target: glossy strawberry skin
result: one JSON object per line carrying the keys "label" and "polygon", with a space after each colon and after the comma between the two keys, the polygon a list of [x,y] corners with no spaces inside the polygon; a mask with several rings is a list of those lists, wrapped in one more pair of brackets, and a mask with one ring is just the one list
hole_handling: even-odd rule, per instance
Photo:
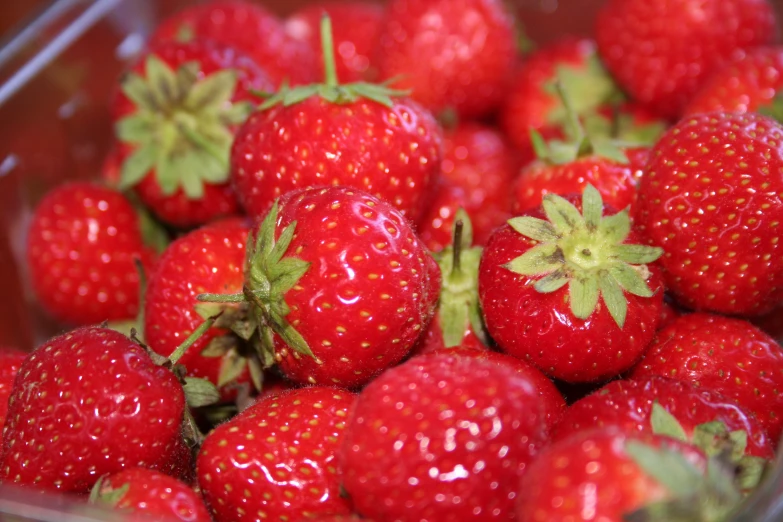
{"label": "glossy strawberry skin", "polygon": [[349,502],[340,496],[341,475],[337,458],[337,451],[344,435],[346,421],[353,408],[355,396],[349,392],[332,388],[316,386],[269,396],[211,432],[204,441],[197,460],[199,486],[216,519],[240,522],[262,519],[278,520],[288,516],[290,520],[308,519],[318,514],[348,515],[351,511]]}
{"label": "glossy strawberry skin", "polygon": [[32,286],[39,304],[54,318],[69,325],[82,325],[97,324],[105,320],[121,320],[134,318],[138,312],[139,300],[139,278],[134,259],[139,259],[147,271],[151,270],[156,255],[144,246],[137,214],[130,202],[120,192],[99,186],[80,182],[63,185],[49,192],[34,210],[27,238],[27,260]]}
{"label": "glossy strawberry skin", "polygon": [[0,428],[5,425],[8,408],[8,402],[12,391],[15,378],[21,365],[26,358],[28,354],[15,348],[0,346]]}
{"label": "glossy strawberry skin", "polygon": [[712,74],[688,105],[685,112],[688,115],[713,112],[754,112],[772,101],[777,93],[783,90],[783,47],[764,47],[748,51],[724,67]]}
{"label": "glossy strawberry skin", "polygon": [[[372,81],[376,79],[378,73],[374,63],[374,53],[379,39],[384,13],[383,8],[377,4],[354,0],[322,0],[317,2],[312,2],[293,14],[286,20],[285,27],[288,34],[307,43],[316,56],[321,56],[321,46],[320,29],[322,14],[327,13],[331,18],[336,56],[337,74],[340,82],[347,83],[365,80]],[[317,59],[318,78],[323,77],[323,62]]]}
{"label": "glossy strawberry skin", "polygon": [[139,467],[127,469],[107,477],[101,482],[100,493],[107,493],[127,485],[128,489],[119,499],[114,507],[121,511],[130,512],[186,522],[211,522],[211,517],[199,495],[192,487],[172,477],[153,470]]}
{"label": "glossy strawberry skin", "polygon": [[783,126],[758,114],[697,115],[683,120],[666,134],[653,150],[639,189],[636,225],[650,243],[663,248],[666,254],[660,259],[667,287],[681,304],[692,309],[738,315],[760,315],[770,310],[783,299],[783,262],[778,225],[783,219],[783,204],[779,195],[783,193],[783,153],[780,148],[783,137]]}
{"label": "glossy strawberry skin", "polygon": [[553,442],[567,438],[577,433],[592,429],[617,426],[627,433],[653,432],[650,420],[653,405],[656,401],[678,420],[688,437],[692,436],[694,428],[701,424],[718,420],[724,423],[729,431],[742,430],[748,434],[748,445],[745,454],[770,459],[774,457],[774,442],[768,438],[758,420],[732,401],[711,390],[697,387],[687,382],[656,376],[634,380],[620,380],[612,382],[569,406],[552,434]]}
{"label": "glossy strawberry skin", "polygon": [[351,496],[358,513],[378,521],[461,520],[505,520],[513,518],[513,505],[517,481],[545,441],[545,424],[542,408],[533,384],[510,368],[477,359],[446,355],[426,355],[389,370],[367,386],[360,394],[352,420],[345,434],[341,454],[344,487]]}
{"label": "glossy strawberry skin", "polygon": [[755,415],[775,445],[783,432],[783,400],[778,392],[783,386],[783,350],[773,339],[746,321],[709,314],[695,313],[680,317],[657,334],[644,357],[632,371],[630,377],[636,379],[655,375],[659,375],[691,382],[701,388],[714,391],[734,401],[746,411]]}
{"label": "glossy strawberry skin", "polygon": [[7,421],[3,436],[3,449],[0,475],[3,481],[32,486],[40,489],[86,494],[101,475],[136,466],[148,467],[170,473],[180,467],[182,441],[181,428],[185,405],[184,391],[174,373],[153,363],[144,349],[121,334],[104,328],[87,327],[75,330],[50,340],[31,353],[20,368],[10,397]]}
{"label": "glossy strawberry skin", "polygon": [[[144,329],[145,340],[154,351],[167,357],[205,321],[197,312],[194,306],[200,303],[196,298],[200,293],[237,293],[243,291],[246,244],[251,227],[241,218],[229,218],[193,231],[175,240],[162,255],[156,270],[149,279],[145,300]],[[204,378],[218,385],[223,358],[205,357],[202,352],[214,339],[231,334],[228,330],[212,327],[193,344],[179,361],[187,370],[189,375]],[[249,373],[246,369],[236,380],[240,383],[250,383]],[[223,389],[224,397],[234,395],[227,389]]]}
{"label": "glossy strawberry skin", "polygon": [[177,13],[161,23],[151,38],[152,46],[158,43],[182,40],[181,34],[188,36],[185,41],[209,41],[225,46],[234,48],[248,55],[268,73],[275,86],[279,86],[286,79],[294,84],[304,84],[314,80],[316,53],[305,43],[297,40],[287,34],[282,20],[257,3],[253,3],[240,0],[227,0],[192,6]]}
{"label": "glossy strawberry skin", "polygon": [[[266,72],[247,56],[229,47],[224,47],[205,42],[182,43],[168,42],[152,47],[131,71],[145,78],[145,56],[154,55],[174,70],[187,63],[196,61],[199,65],[199,76],[206,76],[222,70],[235,70],[237,81],[232,102],[250,101],[257,104],[258,100],[250,90],[270,91],[273,85]],[[172,195],[165,195],[155,177],[155,172],[153,168],[134,188],[141,200],[163,221],[176,227],[185,228],[201,225],[218,218],[238,213],[239,209],[237,200],[228,182],[214,184],[204,183],[204,197],[197,199],[189,199],[181,187]],[[115,121],[135,113],[137,109],[135,103],[119,90],[113,102],[112,110]],[[124,163],[135,150],[135,146],[123,143],[119,145],[118,151],[120,164]]]}
{"label": "glossy strawberry skin", "polygon": [[293,192],[281,199],[277,227],[277,233],[296,220],[296,233],[288,249],[288,255],[311,263],[310,268],[284,298],[291,312],[285,317],[301,334],[318,360],[296,353],[275,334],[275,353],[280,368],[287,377],[301,383],[336,385],[350,387],[363,385],[383,370],[399,362],[409,353],[433,316],[440,289],[440,271],[403,216],[388,204],[360,191],[341,186],[322,189],[310,189]]}
{"label": "glossy strawberry skin", "polygon": [[509,196],[513,179],[516,175],[516,158],[500,133],[488,126],[472,122],[461,124],[445,133],[441,171],[429,208],[419,221],[418,233],[430,250],[439,251],[452,243],[454,217],[458,209],[462,208],[467,212],[473,226],[473,245],[484,245],[494,229],[511,217]]}
{"label": "glossy strawberry skin", "polygon": [[646,0],[609,0],[599,13],[596,28],[596,38],[601,56],[607,67],[632,98],[667,118],[676,119],[710,74],[725,64],[735,53],[772,42],[775,31],[774,11],[768,0],[724,0],[716,1],[690,0],[672,0],[665,2],[650,2]]}
{"label": "glossy strawberry skin", "polygon": [[403,75],[394,87],[412,89],[412,96],[435,113],[452,108],[463,118],[473,118],[487,115],[500,104],[516,58],[516,42],[513,25],[513,18],[500,0],[393,0],[388,4],[378,50],[378,62],[381,79],[389,79]]}

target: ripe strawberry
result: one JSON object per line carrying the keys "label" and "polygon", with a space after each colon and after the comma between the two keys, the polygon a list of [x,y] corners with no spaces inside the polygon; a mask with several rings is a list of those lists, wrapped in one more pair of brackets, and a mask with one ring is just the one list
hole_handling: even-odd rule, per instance
{"label": "ripe strawberry", "polygon": [[388,204],[360,191],[339,186],[327,188],[300,190],[286,194],[269,212],[257,232],[249,253],[244,292],[236,295],[203,295],[201,299],[214,302],[249,301],[260,334],[262,354],[273,354],[285,376],[299,383],[334,384],[349,388],[363,385],[386,368],[399,362],[409,353],[433,315],[440,287],[440,276],[437,266],[402,215]]}
{"label": "ripe strawberry", "polygon": [[[377,69],[374,63],[374,52],[378,42],[383,19],[383,8],[376,4],[355,0],[321,0],[309,3],[289,17],[285,24],[286,32],[293,37],[306,43],[315,51],[320,51],[320,26],[323,13],[328,14],[333,22],[333,27],[336,55],[336,75],[343,82],[371,81],[377,79]],[[318,62],[318,70],[322,76],[325,72],[322,63]]]}
{"label": "ripe strawberry", "polygon": [[605,216],[601,195],[589,184],[582,197],[581,210],[564,198],[551,194],[545,196],[542,209],[511,220],[493,235],[484,251],[479,270],[479,294],[487,328],[491,336],[503,351],[536,365],[547,375],[569,382],[594,382],[613,377],[631,367],[639,358],[654,334],[663,300],[661,277],[653,263],[660,254],[660,250],[638,245],[627,211]]}
{"label": "ripe strawberry", "polygon": [[117,138],[120,142],[121,184],[123,188],[133,187],[143,202],[155,212],[160,219],[176,227],[192,227],[238,211],[237,201],[228,183],[230,148],[237,128],[253,109],[251,89],[268,90],[272,85],[265,72],[250,59],[234,50],[203,42],[183,43],[172,42],[152,48],[124,79],[113,108]]}
{"label": "ripe strawberry", "polygon": [[238,133],[233,147],[231,164],[233,185],[245,209],[252,218],[259,218],[267,212],[275,199],[292,190],[317,186],[342,185],[361,189],[390,202],[414,221],[419,215],[440,167],[441,132],[432,116],[418,105],[381,86],[362,83],[338,85],[335,73],[330,21],[324,18],[322,33],[327,83],[291,89],[284,88],[252,115]]}
{"label": "ripe strawberry", "polygon": [[685,111],[688,115],[712,112],[756,112],[773,102],[776,95],[783,91],[783,47],[761,47],[744,53],[729,64],[711,75],[688,105]]}
{"label": "ripe strawberry", "polygon": [[342,440],[346,421],[353,408],[355,396],[348,392],[326,387],[308,387],[265,398],[229,421],[219,426],[207,436],[199,452],[197,464],[199,486],[216,520],[239,522],[263,520],[292,520],[309,519],[319,515],[348,515],[351,511],[349,502],[340,495],[340,474],[336,452]]}
{"label": "ripe strawberry", "polygon": [[162,22],[151,37],[152,47],[161,42],[176,41],[180,42],[209,41],[225,46],[234,48],[248,55],[268,73],[275,86],[288,81],[298,84],[303,84],[314,80],[315,56],[309,45],[288,35],[282,20],[258,4],[240,0],[222,0],[189,7],[179,12]]}
{"label": "ripe strawberry", "polygon": [[340,455],[343,473],[343,484],[359,513],[379,521],[459,520],[506,520],[512,518],[516,488],[519,478],[545,441],[545,411],[533,382],[508,367],[470,357],[430,354],[413,359],[386,372],[366,387],[359,396],[354,414],[345,434]]}
{"label": "ripe strawberry", "polygon": [[28,354],[15,348],[0,346],[0,431],[5,424],[8,408],[8,403],[12,390],[15,378],[21,365],[26,358]]}
{"label": "ripe strawberry", "polygon": [[185,522],[211,522],[211,517],[198,493],[188,485],[172,477],[153,470],[137,467],[128,469],[99,479],[92,491],[90,498],[91,503],[110,506],[124,512],[137,513],[169,520],[179,520]]}
{"label": "ripe strawberry", "polygon": [[767,0],[672,0],[665,2],[651,2],[647,0],[608,0],[599,13],[596,28],[596,38],[600,54],[606,66],[620,84],[634,100],[647,106],[662,116],[672,119],[678,118],[685,106],[712,73],[720,68],[739,52],[772,42],[775,34],[775,21],[773,8]]}
{"label": "ripe strawberry", "polygon": [[516,42],[513,16],[501,0],[393,0],[388,4],[378,50],[380,77],[387,80],[401,75],[400,86],[412,90],[412,97],[436,113],[449,109],[466,118],[474,118],[489,114],[500,104],[516,58]]}
{"label": "ripe strawberry", "polygon": [[636,219],[640,231],[652,244],[662,247],[666,254],[660,260],[667,287],[681,304],[693,309],[740,315],[760,315],[770,310],[783,299],[783,260],[779,238],[779,225],[783,217],[783,179],[779,174],[783,168],[783,152],[780,147],[783,136],[783,125],[755,114],[719,114],[693,116],[681,121],[662,138],[653,151],[640,187]]}
{"label": "ripe strawberry", "polygon": [[445,133],[441,171],[438,183],[433,191],[434,195],[427,210],[419,221],[418,231],[421,238],[431,251],[440,251],[451,243],[454,221],[457,210],[462,207],[471,219],[475,244],[484,245],[491,233],[511,216],[510,210],[511,200],[509,196],[513,179],[516,175],[516,163],[513,152],[505,142],[501,134],[492,128],[479,123],[463,123]]}
{"label": "ripe strawberry", "polygon": [[185,403],[183,389],[174,373],[153,363],[144,349],[120,333],[102,328],[80,328],[55,338],[34,350],[21,366],[10,397],[7,421],[3,434],[3,450],[0,465],[0,479],[4,482],[34,486],[39,489],[86,493],[102,475],[135,466],[149,467],[169,473],[181,466],[182,426]]}
{"label": "ripe strawberry", "polygon": [[27,264],[33,289],[38,302],[56,320],[73,325],[97,324],[105,320],[122,320],[136,317],[139,305],[139,274],[135,265],[135,260],[140,260],[148,272],[152,268],[156,254],[144,245],[139,217],[130,202],[120,192],[92,184],[78,182],[63,185],[49,192],[34,210],[27,238]]}
{"label": "ripe strawberry", "polygon": [[746,321],[707,314],[695,313],[678,318],[669,326],[659,332],[644,357],[631,373],[631,377],[637,379],[654,375],[659,375],[688,381],[701,388],[715,391],[736,402],[740,407],[756,416],[773,442],[777,442],[783,432],[783,399],[777,390],[783,389],[783,350],[774,340]]}

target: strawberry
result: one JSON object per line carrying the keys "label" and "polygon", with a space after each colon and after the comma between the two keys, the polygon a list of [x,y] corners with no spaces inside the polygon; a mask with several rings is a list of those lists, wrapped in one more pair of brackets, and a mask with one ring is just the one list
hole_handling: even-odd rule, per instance
{"label": "strawberry", "polygon": [[672,322],[678,317],[682,315],[680,311],[665,297],[661,311],[660,318],[658,325],[658,329],[661,329],[668,325]]}
{"label": "strawberry", "polygon": [[122,320],[136,317],[139,305],[139,276],[135,264],[138,259],[147,271],[151,270],[156,256],[155,252],[145,246],[139,217],[130,202],[120,192],[92,184],[76,182],[58,187],[47,194],[34,210],[28,233],[26,253],[30,279],[38,303],[56,320],[73,325],[97,324],[105,320]]}
{"label": "strawberry", "polygon": [[477,245],[485,244],[491,233],[511,216],[510,209],[511,201],[510,194],[512,181],[516,174],[514,153],[505,142],[501,134],[486,125],[470,122],[461,124],[447,131],[444,136],[441,172],[428,209],[419,221],[418,231],[425,244],[433,251],[441,250],[451,243],[452,230],[456,212],[460,207],[465,210],[472,221],[474,241]]}
{"label": "strawberry", "polygon": [[522,522],[546,521],[555,522],[598,520],[609,522],[652,520],[725,520],[742,499],[741,493],[733,487],[731,469],[714,459],[709,461],[694,447],[668,437],[629,433],[612,428],[584,432],[556,443],[545,449],[526,471],[521,481],[515,520]]}
{"label": "strawberry", "polygon": [[143,514],[169,520],[179,520],[185,522],[211,522],[211,517],[198,493],[186,484],[172,477],[153,470],[136,467],[103,477],[98,480],[91,493],[90,502],[99,505],[106,505],[117,509],[122,512],[129,512]]}
{"label": "strawberry", "polygon": [[248,55],[268,73],[275,86],[290,81],[297,85],[312,81],[315,67],[315,56],[309,45],[287,34],[283,21],[266,9],[256,3],[239,0],[219,0],[200,5],[194,5],[174,14],[159,25],[150,40],[153,47],[162,42],[175,41],[179,42],[208,41],[236,49]]}
{"label": "strawberry", "polygon": [[402,215],[389,204],[361,191],[338,186],[328,188],[299,190],[287,194],[273,207],[256,232],[250,247],[244,289],[236,295],[202,295],[200,299],[213,302],[248,302],[259,334],[261,351],[266,361],[272,353],[285,377],[300,383],[334,384],[349,388],[363,385],[386,368],[399,362],[409,353],[433,315],[440,286],[440,276],[437,266]]}
{"label": "strawberry", "polygon": [[[377,76],[373,55],[378,42],[383,20],[383,8],[376,4],[355,0],[322,0],[308,4],[290,16],[285,24],[287,34],[305,42],[315,51],[320,50],[320,25],[323,14],[329,15],[333,23],[336,57],[336,71],[338,78],[346,82],[357,82],[363,80],[374,80]],[[319,63],[319,73],[324,74],[323,64]]]}
{"label": "strawberry", "polygon": [[513,219],[494,233],[484,251],[479,268],[479,295],[488,332],[502,350],[536,365],[547,375],[569,382],[594,382],[610,378],[630,368],[639,358],[654,334],[663,300],[663,291],[660,274],[652,263],[661,253],[659,249],[638,245],[637,236],[631,229],[627,211],[605,216],[601,194],[589,184],[582,197],[581,209],[562,197],[550,194],[544,197],[542,209]]}
{"label": "strawberry", "polygon": [[0,346],[0,430],[5,424],[7,415],[9,398],[11,394],[15,378],[21,365],[26,358],[28,354],[15,348]]}
{"label": "strawberry", "polygon": [[399,92],[381,86],[362,83],[338,85],[336,76],[330,20],[324,17],[322,31],[326,83],[291,89],[285,88],[269,99],[248,120],[238,133],[233,147],[231,163],[233,185],[245,209],[252,218],[259,218],[267,212],[275,199],[292,190],[316,186],[341,185],[358,188],[390,202],[414,221],[418,217],[440,166],[441,132],[432,116],[415,103],[397,96]]}
{"label": "strawberry", "polygon": [[651,2],[647,0],[608,0],[598,14],[595,32],[600,54],[607,68],[632,98],[664,117],[674,120],[680,116],[685,106],[713,72],[719,69],[739,52],[772,42],[775,35],[775,20],[773,8],[767,0],[672,0],[665,2]]}
{"label": "strawberry", "polygon": [[470,357],[430,354],[413,359],[384,373],[361,392],[342,444],[341,459],[344,488],[350,496],[358,513],[378,521],[460,520],[507,520],[512,518],[518,479],[545,442],[545,411],[533,383],[510,367]]}
{"label": "strawberry", "polygon": [[686,115],[714,112],[757,112],[773,102],[776,95],[783,91],[783,47],[763,47],[751,50],[741,55],[736,59],[710,76],[685,109]]}
{"label": "strawberry", "polygon": [[783,153],[779,147],[783,137],[783,126],[756,114],[717,114],[691,116],[681,121],[664,136],[654,149],[640,185],[636,221],[640,231],[650,243],[663,248],[665,254],[660,261],[667,287],[681,304],[692,309],[739,315],[760,315],[770,310],[783,299],[783,260],[779,238],[779,225],[783,218],[783,179],[779,174],[783,168]]}
{"label": "strawberry", "polygon": [[501,0],[393,0],[388,3],[378,49],[378,64],[381,78],[386,79],[401,76],[400,86],[411,90],[415,99],[434,112],[453,110],[461,117],[473,118],[487,115],[500,105],[516,58],[516,42],[513,16]]}
{"label": "strawberry", "polygon": [[645,355],[631,373],[631,377],[635,379],[656,375],[664,376],[688,381],[701,388],[714,391],[734,401],[739,407],[756,416],[774,444],[778,441],[783,431],[783,399],[778,391],[783,388],[783,350],[773,339],[746,321],[701,313],[695,313],[680,317],[658,333]]}
{"label": "strawberry", "polygon": [[272,85],[265,72],[250,59],[234,50],[203,42],[183,43],[172,42],[154,47],[144,55],[122,82],[121,89],[114,101],[113,112],[121,164],[121,188],[133,187],[140,198],[162,220],[176,227],[192,227],[238,211],[237,201],[228,183],[228,159],[235,131],[253,109],[251,90],[269,89]]}
{"label": "strawberry", "polygon": [[294,390],[265,398],[229,421],[219,426],[206,437],[198,456],[197,465],[199,486],[216,520],[239,522],[263,520],[292,520],[309,519],[319,515],[347,515],[351,513],[349,502],[340,495],[340,475],[336,452],[343,438],[347,419],[353,408],[355,396],[347,391],[317,386]]}

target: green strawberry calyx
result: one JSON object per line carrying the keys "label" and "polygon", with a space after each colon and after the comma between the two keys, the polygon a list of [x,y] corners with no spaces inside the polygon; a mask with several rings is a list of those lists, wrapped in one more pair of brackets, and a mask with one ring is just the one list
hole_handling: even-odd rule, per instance
{"label": "green strawberry calyx", "polygon": [[233,128],[245,121],[254,108],[251,102],[232,102],[237,82],[236,72],[228,68],[205,76],[199,76],[200,66],[199,62],[187,62],[175,70],[154,54],[149,54],[144,64],[144,76],[132,72],[122,81],[122,91],[136,106],[136,112],[117,121],[115,129],[118,140],[132,147],[133,151],[122,165],[120,188],[125,189],[134,186],[154,170],[156,180],[163,194],[169,196],[181,189],[189,199],[201,199],[204,195],[204,184],[224,184],[228,179],[230,150],[233,140]]}
{"label": "green strawberry calyx", "polygon": [[656,247],[624,243],[630,234],[631,222],[627,209],[610,216],[603,216],[603,202],[600,193],[592,185],[588,185],[582,195],[582,212],[564,198],[554,194],[546,194],[542,204],[546,219],[524,216],[512,218],[507,222],[516,232],[538,243],[526,252],[505,265],[508,270],[536,281],[533,286],[539,293],[553,293],[568,285],[568,298],[571,312],[576,317],[585,321],[597,309],[601,300],[618,326],[623,328],[627,313],[626,292],[644,298],[653,297],[653,292],[647,283],[650,273],[646,264],[654,262],[663,254],[663,250]]}
{"label": "green strawberry calyx", "polygon": [[340,104],[349,104],[361,99],[371,100],[389,108],[393,107],[393,98],[407,96],[409,91],[398,90],[388,87],[398,79],[392,79],[380,84],[376,84],[365,82],[358,82],[347,84],[340,84],[337,73],[335,58],[334,45],[331,21],[328,15],[324,15],[321,20],[321,39],[325,78],[323,83],[317,83],[303,86],[291,87],[286,82],[282,85],[277,93],[270,95],[263,93],[256,93],[267,99],[260,105],[259,110],[266,110],[278,105],[289,107],[316,96],[331,103]]}
{"label": "green strawberry calyx", "polygon": [[88,500],[89,504],[96,505],[104,505],[108,507],[116,507],[127,493],[130,488],[130,484],[126,483],[118,487],[110,487],[106,481],[108,475],[104,475],[97,480],[90,492]]}
{"label": "green strawberry calyx", "polygon": [[773,119],[783,124],[783,92],[778,92],[771,100],[759,107],[757,111],[758,113]]}
{"label": "green strawberry calyx", "polygon": [[460,345],[468,328],[486,345],[488,341],[481,314],[478,295],[478,274],[479,264],[483,250],[481,247],[472,247],[472,224],[465,210],[461,208],[456,212],[453,230],[453,243],[435,255],[443,278],[438,313],[444,341],[444,346],[448,348],[455,347]]}

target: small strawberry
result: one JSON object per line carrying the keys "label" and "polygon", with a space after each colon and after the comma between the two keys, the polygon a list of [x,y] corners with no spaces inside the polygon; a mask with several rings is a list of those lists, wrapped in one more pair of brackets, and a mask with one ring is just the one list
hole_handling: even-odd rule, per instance
{"label": "small strawberry", "polygon": [[8,404],[16,375],[23,362],[29,354],[15,348],[0,346],[0,431],[5,424],[8,408]]}
{"label": "small strawberry", "polygon": [[388,3],[378,51],[380,75],[383,79],[401,77],[400,86],[411,89],[413,98],[435,113],[453,109],[460,117],[473,118],[487,115],[500,105],[516,58],[516,40],[513,16],[501,0],[393,0]]}
{"label": "small strawberry", "polygon": [[694,313],[679,318],[659,332],[644,357],[630,374],[635,379],[657,375],[688,381],[701,388],[714,391],[734,401],[745,411],[755,414],[775,445],[783,432],[783,399],[778,390],[783,389],[783,349],[770,337],[746,321],[708,314]]}
{"label": "small strawberry", "polygon": [[[334,41],[336,53],[336,71],[339,78],[345,82],[371,81],[378,78],[373,55],[378,42],[384,14],[382,6],[357,0],[320,0],[316,2],[311,2],[288,18],[285,24],[287,33],[297,39],[305,42],[315,51],[320,50],[320,26],[322,17],[325,12],[333,22]],[[324,75],[323,64],[318,62],[319,72]]]}
{"label": "small strawberry", "polygon": [[665,253],[660,262],[668,289],[681,304],[692,309],[738,315],[760,315],[770,310],[783,299],[783,261],[779,231],[783,215],[783,178],[779,175],[783,167],[783,125],[753,113],[741,114],[716,113],[690,117],[681,121],[664,136],[653,150],[639,189],[636,223],[640,232],[652,244],[663,248]]}
{"label": "small strawberry", "polygon": [[148,52],[124,79],[113,108],[121,164],[121,188],[133,187],[140,198],[162,220],[176,227],[192,227],[238,211],[237,201],[228,183],[230,149],[236,130],[253,109],[251,90],[268,90],[272,85],[265,72],[250,59],[232,49],[220,47],[204,42],[160,44]]}
{"label": "small strawberry", "polygon": [[342,444],[341,457],[344,488],[350,496],[358,513],[378,521],[460,520],[507,520],[512,518],[518,480],[545,441],[546,413],[532,382],[509,367],[469,357],[430,354],[413,359],[384,373],[361,392]]}
{"label": "small strawberry", "polygon": [[97,505],[106,505],[122,512],[129,512],[185,522],[211,522],[211,517],[198,493],[186,484],[172,477],[153,470],[138,467],[128,469],[100,478],[91,492],[90,502]]}
{"label": "small strawberry", "polygon": [[336,453],[343,438],[346,421],[352,410],[356,396],[346,391],[316,386],[289,391],[276,396],[269,396],[215,429],[205,439],[198,456],[197,466],[199,486],[216,520],[239,522],[263,520],[296,520],[313,518],[317,515],[347,515],[351,513],[350,504],[340,493],[340,473]]}
{"label": "small strawberry", "polygon": [[259,218],[267,212],[275,199],[292,190],[317,186],[340,185],[358,188],[388,201],[414,221],[419,215],[440,167],[441,132],[432,116],[418,105],[398,96],[401,92],[368,83],[337,84],[330,20],[326,16],[322,22],[323,55],[325,63],[325,83],[290,89],[286,87],[269,99],[248,120],[238,133],[233,147],[231,164],[233,185],[245,209],[252,218]]}
{"label": "small strawberry", "polygon": [[599,13],[595,32],[600,54],[606,66],[631,97],[664,117],[675,119],[680,116],[685,106],[712,73],[720,68],[739,52],[772,42],[775,35],[775,18],[772,6],[767,0],[671,0],[664,2],[652,2],[648,0],[608,0]]}
{"label": "small strawberry", "polygon": [[605,216],[601,194],[589,184],[583,194],[580,209],[564,198],[551,194],[544,197],[542,209],[511,220],[494,234],[485,248],[479,270],[479,294],[488,332],[502,350],[536,365],[547,375],[569,382],[593,382],[613,377],[631,367],[639,358],[654,334],[663,300],[663,289],[657,268],[652,264],[660,254],[659,249],[638,245],[636,234],[631,229],[627,211]]}
{"label": "small strawberry", "polygon": [[511,217],[511,185],[516,173],[516,163],[513,152],[505,142],[501,134],[486,125],[471,122],[460,124],[445,133],[440,175],[427,211],[419,221],[418,233],[431,251],[439,251],[451,243],[453,223],[458,209],[463,208],[471,219],[475,244],[483,245],[495,229]]}
{"label": "small strawberry", "polygon": [[240,0],[221,0],[188,7],[160,23],[150,40],[153,47],[162,42],[176,41],[182,43],[197,41],[209,41],[238,50],[249,56],[268,73],[275,86],[289,81],[295,84],[301,84],[312,81],[316,62],[313,50],[305,43],[287,34],[283,21],[275,15],[257,3]]}
{"label": "small strawberry", "polygon": [[47,194],[34,210],[27,238],[27,263],[31,283],[38,303],[55,319],[69,325],[85,325],[96,324],[106,320],[122,320],[135,318],[139,306],[139,275],[134,261],[139,260],[148,272],[152,268],[156,254],[145,246],[139,216],[130,202],[120,192],[92,184],[77,182],[60,186]]}

